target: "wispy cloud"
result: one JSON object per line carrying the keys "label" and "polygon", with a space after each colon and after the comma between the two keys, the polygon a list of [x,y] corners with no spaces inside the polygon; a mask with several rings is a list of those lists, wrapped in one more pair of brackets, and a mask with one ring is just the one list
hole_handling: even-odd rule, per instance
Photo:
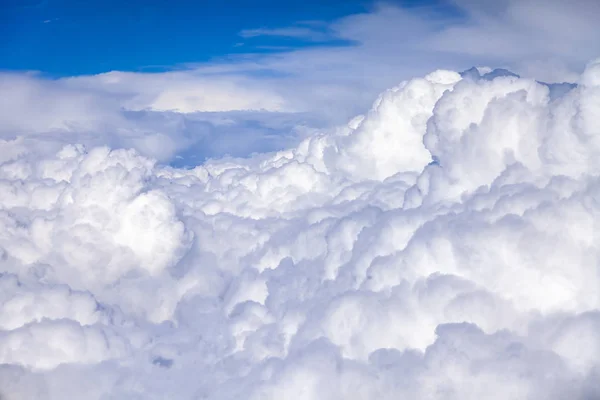
{"label": "wispy cloud", "polygon": [[330,32],[316,29],[317,27],[312,27],[292,26],[294,27],[276,28],[262,28],[242,30],[239,35],[244,38],[271,37],[279,37],[299,39],[309,41],[318,42],[327,41],[335,39],[335,36]]}

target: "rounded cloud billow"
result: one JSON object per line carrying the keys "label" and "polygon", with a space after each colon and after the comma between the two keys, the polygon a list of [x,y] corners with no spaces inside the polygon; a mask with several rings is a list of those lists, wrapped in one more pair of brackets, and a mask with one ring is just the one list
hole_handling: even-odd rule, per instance
{"label": "rounded cloud billow", "polygon": [[[403,83],[381,94],[369,112],[336,129],[312,133],[291,149],[239,159],[214,159],[188,170],[155,163],[142,148],[110,144],[84,146],[53,136],[19,136],[1,140],[0,168],[0,397],[7,400],[83,398],[93,400],[120,399],[310,400],[409,399],[600,399],[600,178],[600,70],[598,62],[591,62],[576,84],[557,88],[503,71],[438,71]],[[40,151],[44,139],[58,151]]]}

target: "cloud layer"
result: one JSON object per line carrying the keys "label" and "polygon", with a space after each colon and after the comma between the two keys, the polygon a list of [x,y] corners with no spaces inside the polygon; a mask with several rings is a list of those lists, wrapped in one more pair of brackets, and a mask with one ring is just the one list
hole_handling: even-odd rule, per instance
{"label": "cloud layer", "polygon": [[[44,83],[23,78],[2,80],[3,86],[19,85],[14,108],[3,116],[14,135],[3,135],[0,173],[0,394],[5,400],[81,398],[92,399],[398,399],[590,399],[600,397],[600,273],[598,267],[600,128],[600,61],[590,62],[574,87],[556,88],[499,71],[485,76],[440,70],[383,92],[367,113],[338,128],[313,132],[288,149],[241,159],[213,159],[192,169],[179,169],[154,162],[164,142],[152,153],[148,139],[119,107],[120,91],[111,97],[62,94],[79,90],[74,82]],[[18,112],[30,98],[53,98],[51,110],[39,108],[37,119],[24,119]],[[110,140],[89,140],[100,124],[123,129]],[[74,127],[62,127],[60,113],[73,113]],[[186,141],[177,137],[175,147]]]}

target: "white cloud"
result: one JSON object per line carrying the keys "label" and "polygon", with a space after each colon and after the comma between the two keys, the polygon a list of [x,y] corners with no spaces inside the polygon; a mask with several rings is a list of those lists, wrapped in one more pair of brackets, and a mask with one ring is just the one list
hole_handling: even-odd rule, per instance
{"label": "white cloud", "polygon": [[243,38],[252,38],[268,36],[277,37],[290,38],[313,41],[317,42],[322,41],[326,41],[334,39],[330,33],[314,29],[319,26],[292,26],[294,27],[278,28],[265,28],[247,29],[243,30],[238,34]]}
{"label": "white cloud", "polygon": [[552,97],[548,87],[533,80],[511,76],[479,79],[444,70],[405,82],[381,94],[369,112],[336,129],[312,133],[287,150],[240,159],[215,159],[188,170],[162,166],[132,150],[67,145],[57,152],[23,144],[42,139],[22,136],[2,142],[7,151],[0,165],[0,247],[1,251],[0,344],[2,395],[8,399],[30,397],[53,399],[75,394],[95,399],[155,398],[266,399],[365,399],[594,398],[600,395],[597,372],[600,360],[598,246],[597,174],[600,145],[596,140],[600,90],[597,63],[591,62],[574,89]]}
{"label": "white cloud", "polygon": [[[249,56],[181,71],[157,74],[116,73],[52,80],[33,75],[1,74],[0,130],[0,397],[8,399],[112,398],[251,399],[591,399],[600,397],[600,309],[598,264],[600,136],[600,67],[596,59],[576,78],[577,87],[551,88],[536,81],[479,68],[486,78],[442,70],[402,82],[383,92],[366,112],[333,129],[293,128],[297,125],[326,126],[353,113],[377,89],[434,63],[463,65],[472,59],[456,59],[461,41],[480,65],[493,65],[505,46],[522,46],[505,52],[506,64],[517,65],[528,47],[537,61],[553,54],[567,73],[596,45],[586,45],[596,5],[582,1],[574,11],[550,1],[543,13],[557,27],[569,26],[581,18],[581,26],[562,38],[558,32],[544,32],[550,42],[580,45],[581,55],[559,46],[554,54],[533,39],[517,44],[519,33],[542,22],[530,9],[536,2],[497,2],[491,5],[459,1],[468,18],[460,30],[439,15],[428,21],[431,10],[405,10],[383,5],[371,13],[345,18],[331,25],[339,37],[359,42],[357,47],[304,50],[262,57]],[[164,165],[175,156],[212,155],[229,150],[258,152],[246,158],[215,158],[187,170]],[[445,52],[418,50],[425,43],[441,45],[447,36],[459,41]],[[488,51],[468,35],[491,35],[501,46]],[[264,69],[281,75],[260,75]]]}
{"label": "white cloud", "polygon": [[232,82],[207,82],[202,78],[171,76],[167,74],[156,77],[151,74],[112,73],[90,77],[79,77],[50,80],[35,76],[13,73],[0,73],[0,89],[5,95],[0,101],[0,139],[9,140],[18,137],[28,143],[55,152],[62,145],[77,142],[92,146],[107,145],[114,148],[135,148],[142,153],[164,162],[172,160],[175,155],[195,148],[196,164],[205,158],[230,154],[238,156],[261,150],[275,150],[284,147],[299,129],[296,125],[316,124],[321,118],[303,113],[293,113],[278,105],[280,100],[264,91],[245,89]]}

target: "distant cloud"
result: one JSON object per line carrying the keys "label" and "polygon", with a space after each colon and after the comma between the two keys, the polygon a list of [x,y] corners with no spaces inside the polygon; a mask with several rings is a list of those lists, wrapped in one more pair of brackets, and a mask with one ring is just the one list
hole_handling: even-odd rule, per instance
{"label": "distant cloud", "polygon": [[[496,2],[492,5],[483,5],[478,2],[457,0],[454,4],[463,13],[441,13],[434,7],[403,8],[383,3],[376,5],[368,12],[344,17],[329,23],[318,21],[301,21],[289,27],[251,29],[241,32],[248,39],[243,47],[246,53],[233,55],[202,63],[160,68],[154,73],[112,72],[104,74],[49,80],[39,76],[28,81],[7,77],[2,81],[3,89],[15,94],[6,104],[0,119],[7,132],[23,122],[30,104],[40,110],[40,115],[26,124],[33,128],[30,132],[85,129],[96,131],[102,126],[121,125],[123,116],[122,111],[187,113],[253,111],[278,113],[290,116],[290,121],[298,121],[311,114],[310,124],[320,122],[315,128],[331,127],[363,112],[380,92],[404,80],[439,67],[460,70],[476,65],[489,65],[506,67],[521,74],[550,82],[576,79],[586,60],[600,53],[600,42],[593,39],[600,30],[595,22],[600,16],[596,2],[577,0],[577,7],[566,8],[559,0],[540,2],[536,0]],[[148,145],[146,154],[163,160],[177,153],[181,147]],[[320,46],[308,45],[300,48],[264,39],[277,37],[301,39]],[[137,133],[117,142],[130,144],[133,137],[144,137],[145,131],[135,127],[130,128]],[[44,113],[38,100],[47,97],[50,111]],[[345,42],[344,46],[318,41],[332,38]],[[166,136],[175,135],[177,129],[169,128]],[[164,137],[151,130],[149,137]],[[238,120],[237,127],[250,126]],[[116,140],[118,134],[110,134],[111,140]],[[39,97],[24,94],[39,92]]]}

